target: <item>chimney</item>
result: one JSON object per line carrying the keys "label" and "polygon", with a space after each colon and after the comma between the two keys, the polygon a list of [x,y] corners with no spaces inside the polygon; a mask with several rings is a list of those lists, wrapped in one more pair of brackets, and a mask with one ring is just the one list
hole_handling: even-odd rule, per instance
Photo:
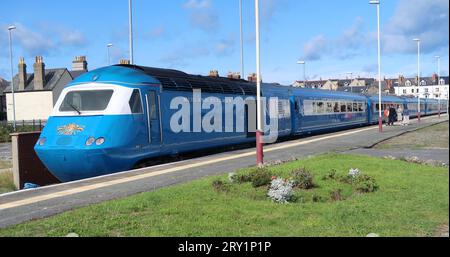
{"label": "chimney", "polygon": [[232,79],[237,80],[241,79],[240,73],[236,72],[229,72],[227,76],[228,79]]}
{"label": "chimney", "polygon": [[251,73],[250,75],[249,73],[248,80],[249,82],[253,82],[256,83],[257,81],[257,77],[256,73]]}
{"label": "chimney", "polygon": [[219,72],[216,70],[212,70],[210,71],[208,76],[211,77],[218,78],[219,76]]}
{"label": "chimney", "polygon": [[129,65],[130,63],[130,61],[126,59],[121,59],[119,63],[119,64],[124,65]]}
{"label": "chimney", "polygon": [[437,84],[438,80],[438,75],[435,73],[433,73],[432,78],[432,82]]}
{"label": "chimney", "polygon": [[75,71],[83,71],[87,72],[88,70],[86,58],[85,56],[76,56],[74,59],[73,63],[72,61],[72,70]]}
{"label": "chimney", "polygon": [[19,60],[18,71],[18,82],[19,80],[18,90],[21,91],[25,90],[26,85],[27,81],[27,78],[26,65],[23,57],[22,56]]}
{"label": "chimney", "polygon": [[44,65],[42,56],[38,56],[35,58],[34,69],[34,90],[42,90],[44,89],[45,81],[45,63]]}

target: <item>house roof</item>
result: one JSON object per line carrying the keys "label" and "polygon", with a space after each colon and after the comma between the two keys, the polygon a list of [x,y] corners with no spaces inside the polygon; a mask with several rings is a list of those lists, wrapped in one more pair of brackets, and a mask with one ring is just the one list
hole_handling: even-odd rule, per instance
{"label": "house roof", "polygon": [[[53,90],[58,84],[58,83],[65,72],[69,71],[65,68],[57,68],[55,69],[45,69],[45,83],[43,89],[44,90]],[[14,82],[14,86],[15,92],[27,92],[34,91],[34,73],[27,73],[27,79],[26,84],[24,90],[19,90],[19,83],[18,74],[15,75],[13,80]],[[6,92],[11,92],[11,86],[9,86],[3,91]]]}

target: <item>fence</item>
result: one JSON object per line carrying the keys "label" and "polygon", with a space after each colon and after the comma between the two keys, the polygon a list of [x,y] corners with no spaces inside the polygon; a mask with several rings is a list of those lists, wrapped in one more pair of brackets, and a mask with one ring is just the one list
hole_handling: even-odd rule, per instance
{"label": "fence", "polygon": [[[47,120],[43,120],[39,119],[37,120],[20,120],[16,121],[16,126],[17,130],[25,132],[38,131],[42,131],[47,122]],[[0,121],[0,125],[4,127],[13,127],[13,121]]]}

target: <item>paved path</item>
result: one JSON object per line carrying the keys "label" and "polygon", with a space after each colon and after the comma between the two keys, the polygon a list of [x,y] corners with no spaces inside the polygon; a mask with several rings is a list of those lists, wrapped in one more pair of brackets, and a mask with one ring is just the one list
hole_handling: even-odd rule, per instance
{"label": "paved path", "polygon": [[0,143],[0,160],[4,160],[9,161],[12,159],[11,144],[12,143]]}
{"label": "paved path", "polygon": [[[245,149],[221,153],[189,160],[146,168],[107,176],[42,188],[0,195],[0,228],[20,223],[26,221],[51,216],[65,211],[95,203],[124,197],[143,192],[151,191],[160,188],[189,181],[208,176],[228,173],[237,169],[251,166],[255,164],[255,149]],[[335,133],[309,137],[275,144],[265,147],[265,161],[289,160],[295,158],[303,158],[322,153],[333,151],[345,152],[355,149],[370,147],[381,141],[403,134],[407,131],[411,131],[447,120],[447,116],[439,120],[435,117],[427,117],[419,124],[414,120],[409,127],[386,127],[384,133],[377,133],[377,126],[366,127]]]}

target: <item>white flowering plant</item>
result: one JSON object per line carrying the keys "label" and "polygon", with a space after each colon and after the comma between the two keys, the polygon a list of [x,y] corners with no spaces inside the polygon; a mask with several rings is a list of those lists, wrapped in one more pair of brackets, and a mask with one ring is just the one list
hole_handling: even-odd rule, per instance
{"label": "white flowering plant", "polygon": [[267,194],[269,198],[278,203],[287,203],[293,199],[294,187],[295,184],[293,180],[286,179],[274,177],[272,177],[272,181]]}

